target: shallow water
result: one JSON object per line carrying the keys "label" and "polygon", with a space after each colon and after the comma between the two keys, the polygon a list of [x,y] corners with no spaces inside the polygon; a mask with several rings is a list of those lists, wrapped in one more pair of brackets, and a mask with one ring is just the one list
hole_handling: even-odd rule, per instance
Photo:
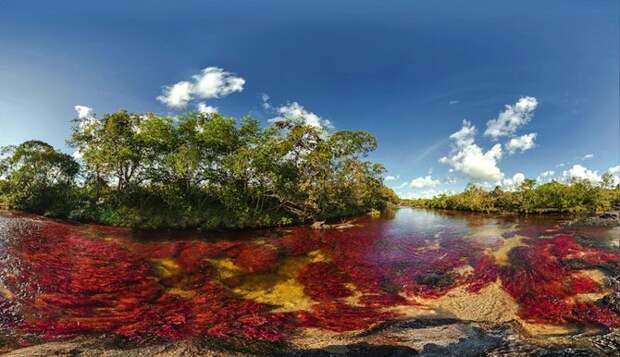
{"label": "shallow water", "polygon": [[620,273],[619,229],[561,226],[558,218],[519,218],[447,213],[401,208],[392,217],[357,219],[353,228],[322,230],[300,227],[252,232],[221,233],[171,232],[139,232],[93,225],[77,225],[9,212],[0,213],[0,351],[48,341],[86,335],[114,335],[136,344],[179,340],[197,336],[209,336],[229,342],[262,341],[269,343],[289,342],[302,347],[312,334],[328,338],[355,331],[364,331],[386,321],[402,319],[447,318],[494,323],[516,322],[522,335],[530,337],[566,335],[620,326],[620,312],[604,298],[614,290],[611,278]]}

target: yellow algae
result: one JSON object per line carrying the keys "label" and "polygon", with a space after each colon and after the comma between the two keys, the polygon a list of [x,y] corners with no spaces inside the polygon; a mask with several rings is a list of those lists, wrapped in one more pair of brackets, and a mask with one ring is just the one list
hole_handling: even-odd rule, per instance
{"label": "yellow algae", "polygon": [[514,237],[505,239],[502,240],[502,245],[498,248],[494,250],[489,248],[486,250],[487,254],[491,255],[495,257],[496,264],[501,265],[508,265],[509,259],[508,255],[510,251],[514,248],[521,246],[527,246],[522,241],[526,238],[522,236],[515,235]]}
{"label": "yellow algae", "polygon": [[324,262],[329,261],[329,257],[325,255],[322,251],[318,250],[315,250],[308,253],[308,257],[311,257],[310,262]]}
{"label": "yellow algae", "polygon": [[14,296],[12,292],[7,288],[1,285],[0,286],[0,296],[4,297],[5,299],[12,300]]}
{"label": "yellow algae", "polygon": [[196,295],[195,291],[181,289],[179,288],[171,288],[167,290],[167,293],[181,297],[186,298],[192,298]]}
{"label": "yellow algae", "polygon": [[453,270],[454,273],[462,275],[467,275],[473,273],[474,269],[472,266],[468,265],[465,265],[458,267]]}
{"label": "yellow algae", "polygon": [[607,283],[607,279],[604,273],[597,269],[589,269],[587,270],[582,270],[575,276],[583,275],[587,276],[594,281],[599,284],[600,288],[598,292],[578,294],[573,298],[578,301],[590,302],[598,300],[602,298],[612,290],[608,287],[606,288]]}
{"label": "yellow algae", "polygon": [[475,226],[471,227],[469,233],[464,236],[475,240],[483,244],[493,244],[497,242],[502,240],[502,236],[506,233],[516,231],[516,225],[506,226],[508,227],[503,227],[495,225],[483,225],[479,226]]}
{"label": "yellow algae", "polygon": [[170,277],[179,273],[181,269],[174,259],[170,258],[166,258],[162,259],[151,259],[156,274],[162,278],[166,278]]}
{"label": "yellow algae", "polygon": [[345,283],[345,287],[351,291],[352,291],[352,295],[344,298],[344,302],[349,305],[354,306],[361,306],[360,300],[361,298],[364,294],[363,293],[356,289],[355,285],[350,283]]}
{"label": "yellow algae", "polygon": [[258,302],[277,306],[276,311],[284,312],[300,310],[309,310],[316,302],[304,293],[304,286],[297,281],[296,277],[300,270],[309,263],[314,262],[324,261],[328,258],[319,251],[312,251],[307,256],[297,257],[289,257],[283,260],[276,272],[272,273],[256,274],[247,275],[243,277],[243,283],[232,291],[246,298]]}
{"label": "yellow algae", "polygon": [[234,292],[243,296],[244,298],[253,300],[257,302],[277,306],[274,311],[279,312],[286,312],[300,310],[310,310],[315,303],[311,298],[305,295],[303,286],[294,278],[283,280],[279,280],[279,276],[260,275],[262,276],[253,276],[240,287],[233,289]]}
{"label": "yellow algae", "polygon": [[221,279],[226,279],[234,277],[242,274],[242,269],[236,265],[232,259],[227,257],[228,258],[210,259],[206,260],[213,265],[217,270]]}

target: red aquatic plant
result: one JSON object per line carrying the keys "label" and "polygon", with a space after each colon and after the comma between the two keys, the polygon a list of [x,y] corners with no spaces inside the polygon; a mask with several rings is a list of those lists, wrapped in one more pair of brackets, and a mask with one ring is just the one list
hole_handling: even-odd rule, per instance
{"label": "red aquatic plant", "polygon": [[575,295],[588,292],[595,292],[599,290],[598,284],[585,276],[575,275],[573,265],[569,264],[570,260],[583,259],[585,263],[602,262],[611,263],[609,255],[601,250],[585,248],[578,244],[575,239],[569,236],[560,235],[552,239],[530,241],[528,246],[514,248],[509,252],[510,265],[503,267],[500,274],[504,288],[512,295],[519,304],[521,317],[532,321],[559,324],[569,321],[595,322],[610,326],[616,326],[619,317],[615,312],[603,307],[598,307],[590,303],[574,302]]}
{"label": "red aquatic plant", "polygon": [[236,265],[248,272],[252,273],[269,271],[277,267],[279,263],[278,258],[278,252],[272,247],[262,244],[246,244],[241,246],[234,260]]}
{"label": "red aquatic plant", "polygon": [[494,257],[486,255],[481,255],[473,260],[473,273],[466,278],[467,290],[474,293],[479,291],[489,284],[497,280],[499,272],[499,269],[495,262]]}
{"label": "red aquatic plant", "polygon": [[[22,301],[22,313],[31,317],[19,325],[20,330],[37,334],[43,338],[52,338],[93,333],[114,333],[135,339],[150,336],[173,340],[192,335],[207,334],[224,337],[237,337],[263,339],[273,341],[280,339],[286,330],[282,315],[271,313],[268,306],[235,297],[217,283],[209,281],[209,275],[203,271],[209,266],[201,255],[203,242],[158,243],[153,250],[146,252],[157,259],[176,258],[181,269],[199,266],[204,268],[184,270],[180,280],[174,280],[174,276],[162,280],[155,276],[148,260],[123,246],[106,240],[85,238],[77,230],[65,225],[49,223],[21,238],[19,255],[22,261],[20,275],[21,289],[28,292]],[[183,288],[191,287],[193,292],[186,296],[178,295],[167,290],[167,285],[179,285]]]}
{"label": "red aquatic plant", "polygon": [[373,325],[395,317],[397,315],[387,312],[382,312],[374,308],[362,307],[355,307],[337,302],[325,303],[315,305],[312,312],[300,311],[295,315],[298,326],[309,327],[316,327],[330,330],[338,332],[365,329]]}
{"label": "red aquatic plant", "polygon": [[[551,239],[524,239],[523,245],[509,251],[507,264],[498,265],[493,256],[484,254],[486,247],[456,234],[424,235],[384,232],[380,225],[370,224],[345,231],[296,228],[283,237],[270,237],[260,240],[211,241],[182,239],[146,243],[132,240],[128,231],[89,226],[78,226],[43,220],[33,223],[23,218],[16,219],[10,234],[10,244],[0,245],[0,283],[16,294],[10,300],[0,294],[0,327],[51,339],[82,334],[105,333],[117,334],[139,341],[152,337],[169,340],[206,335],[227,339],[255,339],[267,341],[281,341],[296,327],[314,327],[337,331],[360,330],[399,316],[388,307],[413,304],[415,297],[436,298],[461,285],[473,294],[500,278],[503,287],[518,303],[520,317],[532,322],[620,325],[618,314],[602,305],[582,301],[579,294],[600,292],[599,284],[579,271],[587,268],[618,269],[619,253],[614,250],[584,247],[570,235],[559,235]],[[230,258],[241,271],[231,279],[242,279],[250,274],[274,271],[284,256],[303,256],[318,249],[329,260],[309,263],[301,268],[296,278],[304,287],[304,293],[317,302],[309,311],[274,313],[272,306],[241,297],[219,280],[217,259]]]}
{"label": "red aquatic plant", "polygon": [[345,285],[347,281],[347,277],[335,264],[327,262],[316,262],[307,264],[298,274],[296,279],[304,285],[304,293],[317,301],[330,300],[347,297],[353,294]]}

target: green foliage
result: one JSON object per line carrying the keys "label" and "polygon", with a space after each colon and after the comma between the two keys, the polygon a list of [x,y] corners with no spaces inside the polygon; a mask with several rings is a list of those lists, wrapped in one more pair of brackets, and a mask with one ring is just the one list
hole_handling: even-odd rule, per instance
{"label": "green foliage", "polygon": [[16,146],[3,147],[0,164],[0,199],[7,206],[19,209],[52,216],[65,216],[76,202],[74,179],[79,170],[79,166],[71,156],[58,152],[50,145],[40,141],[28,141]]}
{"label": "green foliage", "polygon": [[498,185],[493,191],[487,191],[473,185],[468,185],[464,192],[452,195],[441,195],[430,199],[408,200],[404,203],[416,206],[440,209],[446,209],[481,212],[499,212],[497,211],[528,213],[576,213],[596,211],[604,211],[620,204],[620,187],[613,188],[613,177],[609,177],[599,185],[593,185],[589,180],[574,180],[566,184],[555,181],[537,185],[535,180],[525,179],[515,191],[504,191]]}
{"label": "green foliage", "polygon": [[[69,143],[82,155],[81,167],[66,155],[57,153],[47,144],[46,149],[67,160],[63,180],[41,183],[51,187],[57,184],[59,197],[56,201],[67,205],[60,214],[75,219],[93,221],[112,225],[148,228],[169,227],[238,228],[281,225],[360,214],[374,209],[380,210],[399,199],[382,182],[383,166],[364,160],[368,153],[376,149],[377,142],[371,134],[361,131],[341,131],[329,133],[324,129],[306,125],[301,121],[280,121],[263,129],[253,118],[244,118],[240,121],[217,114],[207,115],[193,113],[172,117],[119,111],[102,117],[76,120]],[[38,200],[35,190],[26,190],[22,181],[15,181],[19,171],[13,166],[5,170],[11,178],[0,182],[0,192],[11,207],[42,212],[41,203],[17,205],[12,195],[21,195],[21,201]],[[32,166],[29,174],[47,177],[62,160],[50,158],[32,158],[43,162]],[[74,198],[67,201],[68,193],[59,191],[61,181],[65,191],[72,190]],[[47,173],[37,168],[49,166]],[[74,180],[79,169],[81,180]]]}

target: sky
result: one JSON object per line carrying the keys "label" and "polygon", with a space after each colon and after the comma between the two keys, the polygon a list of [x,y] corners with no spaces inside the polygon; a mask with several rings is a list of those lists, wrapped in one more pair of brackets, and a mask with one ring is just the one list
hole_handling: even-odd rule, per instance
{"label": "sky", "polygon": [[397,0],[393,1],[236,1],[56,1],[0,0],[0,145],[16,144],[34,138],[46,141],[69,154],[74,151],[64,142],[71,132],[71,119],[100,115],[122,109],[173,115],[187,110],[216,111],[227,116],[251,115],[266,125],[275,117],[299,117],[326,130],[366,130],[377,136],[379,147],[369,158],[386,166],[385,182],[403,197],[424,197],[462,189],[469,182],[512,187],[528,176],[541,181],[579,177],[596,181],[609,170],[620,179],[619,47],[620,7],[618,0],[468,1]]}

